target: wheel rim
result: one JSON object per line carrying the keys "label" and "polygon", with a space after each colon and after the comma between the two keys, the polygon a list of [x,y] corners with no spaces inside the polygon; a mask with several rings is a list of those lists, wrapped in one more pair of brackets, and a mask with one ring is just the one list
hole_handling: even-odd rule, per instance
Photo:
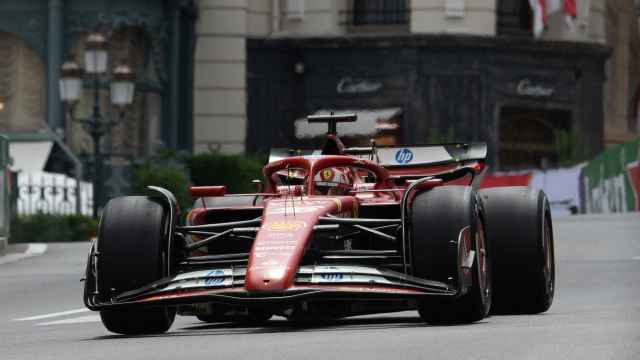
{"label": "wheel rim", "polygon": [[552,233],[550,223],[545,213],[543,224],[543,244],[544,260],[543,269],[545,281],[545,289],[548,295],[549,299],[553,297],[554,289],[554,280],[555,275],[554,268],[553,256],[552,237]]}
{"label": "wheel rim", "polygon": [[478,218],[476,229],[476,247],[477,251],[478,273],[478,278],[479,286],[482,296],[483,303],[486,303],[491,291],[490,289],[489,264],[483,225],[481,220]]}

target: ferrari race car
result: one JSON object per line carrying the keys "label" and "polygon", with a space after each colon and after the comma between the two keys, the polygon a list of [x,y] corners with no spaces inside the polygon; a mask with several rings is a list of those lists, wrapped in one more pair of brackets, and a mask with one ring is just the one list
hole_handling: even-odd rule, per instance
{"label": "ferrari race car", "polygon": [[274,149],[263,173],[266,183],[255,179],[256,193],[226,194],[226,186],[202,186],[189,188],[195,201],[182,225],[179,207],[172,193],[159,187],[149,187],[151,195],[112,198],[103,210],[98,236],[89,253],[85,279],[84,302],[89,309],[98,311],[107,330],[124,335],[167,332],[177,314],[196,316],[204,322],[246,321],[257,325],[276,315],[304,324],[357,315],[416,309],[423,320],[434,324],[473,323],[493,313],[528,314],[544,312],[551,306],[554,294],[554,255],[552,223],[548,200],[542,190],[520,187],[477,189],[485,169],[486,144],[453,144],[418,146],[371,147],[348,148],[337,138],[337,122],[356,121],[356,115],[309,116],[308,121],[329,125],[325,146],[316,150]]}

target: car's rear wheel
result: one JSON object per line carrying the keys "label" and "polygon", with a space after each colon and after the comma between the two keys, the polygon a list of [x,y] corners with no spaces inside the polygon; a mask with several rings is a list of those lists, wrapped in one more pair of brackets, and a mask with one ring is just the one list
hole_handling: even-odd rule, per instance
{"label": "car's rear wheel", "polygon": [[[161,204],[145,196],[130,196],[113,199],[105,206],[101,220],[97,245],[99,254],[98,265],[99,292],[103,301],[108,301],[114,295],[141,287],[162,278],[167,259],[164,242],[168,215]],[[168,330],[175,318],[175,309],[171,307],[151,307],[131,310],[102,310],[100,313],[103,324],[111,332],[128,335],[135,334],[161,333]]]}
{"label": "car's rear wheel", "polygon": [[490,248],[493,256],[492,260],[494,279],[494,313],[507,314],[527,314],[540,313],[548,310],[553,302],[555,287],[555,265],[552,221],[548,199],[542,190],[524,187],[502,187],[482,190],[479,192],[485,210]]}
{"label": "car's rear wheel", "polygon": [[412,205],[410,230],[413,274],[421,278],[448,283],[460,289],[461,293],[454,297],[442,296],[435,296],[425,300],[419,306],[419,314],[427,323],[471,323],[482,319],[488,315],[492,300],[492,280],[489,253],[485,234],[481,208],[474,191],[468,186],[443,186],[418,194],[415,198]]}

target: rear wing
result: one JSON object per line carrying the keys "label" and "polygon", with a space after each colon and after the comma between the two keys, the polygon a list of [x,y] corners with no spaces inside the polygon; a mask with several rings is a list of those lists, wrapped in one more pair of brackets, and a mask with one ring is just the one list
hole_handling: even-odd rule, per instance
{"label": "rear wing", "polygon": [[[387,168],[424,167],[454,163],[468,162],[473,161],[483,161],[486,159],[487,151],[486,143],[455,143],[449,144],[405,146],[359,147],[346,148],[343,155],[350,155],[373,161]],[[273,148],[270,153],[269,162],[275,161],[292,156],[318,156],[322,155],[322,149],[299,149]]]}
{"label": "rear wing", "polygon": [[391,168],[398,167],[421,167],[448,164],[449,163],[473,161],[483,161],[486,159],[487,149],[486,143],[455,143],[451,144],[424,145],[410,146],[394,146],[351,148],[346,149],[345,154],[352,155],[372,160],[385,167]]}

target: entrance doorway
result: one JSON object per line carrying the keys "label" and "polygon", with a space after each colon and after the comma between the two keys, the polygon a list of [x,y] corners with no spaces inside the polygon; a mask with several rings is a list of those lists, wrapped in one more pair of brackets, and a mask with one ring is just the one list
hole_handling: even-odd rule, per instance
{"label": "entrance doorway", "polygon": [[570,111],[562,110],[549,110],[531,109],[519,107],[505,107],[500,110],[499,127],[498,161],[501,170],[509,170],[556,167],[562,160],[562,154],[566,152],[566,147],[571,145],[566,140],[571,132],[572,115]]}

